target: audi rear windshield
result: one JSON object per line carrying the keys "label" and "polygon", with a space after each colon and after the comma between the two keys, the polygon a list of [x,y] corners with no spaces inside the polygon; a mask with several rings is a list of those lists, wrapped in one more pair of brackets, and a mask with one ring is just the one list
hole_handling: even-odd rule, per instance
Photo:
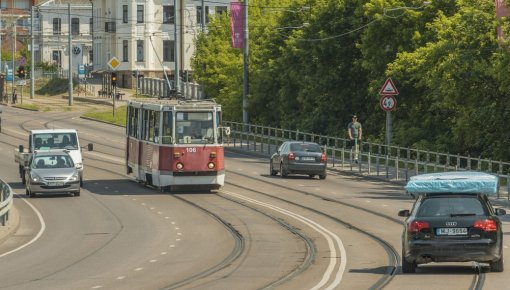
{"label": "audi rear windshield", "polygon": [[477,197],[438,197],[434,198],[428,198],[423,200],[419,208],[417,213],[417,217],[428,217],[451,216],[459,216],[482,215],[486,214],[484,207],[481,202]]}

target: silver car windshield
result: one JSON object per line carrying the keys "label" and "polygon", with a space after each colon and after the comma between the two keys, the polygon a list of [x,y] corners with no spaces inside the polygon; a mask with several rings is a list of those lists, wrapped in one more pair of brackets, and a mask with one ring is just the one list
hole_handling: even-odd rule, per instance
{"label": "silver car windshield", "polygon": [[72,160],[69,156],[63,155],[48,155],[46,156],[36,156],[33,161],[32,164],[32,168],[37,169],[43,169],[64,168],[73,168],[74,164]]}

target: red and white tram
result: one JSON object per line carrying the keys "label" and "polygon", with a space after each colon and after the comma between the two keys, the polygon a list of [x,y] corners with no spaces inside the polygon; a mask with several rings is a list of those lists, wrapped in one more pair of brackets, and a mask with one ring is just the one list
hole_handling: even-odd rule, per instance
{"label": "red and white tram", "polygon": [[217,189],[224,185],[225,173],[224,159],[223,134],[229,134],[229,129],[220,127],[221,121],[221,106],[211,100],[146,99],[136,99],[128,102],[126,131],[127,135],[126,162],[128,174],[132,173],[136,180],[163,189],[173,190],[184,189]]}

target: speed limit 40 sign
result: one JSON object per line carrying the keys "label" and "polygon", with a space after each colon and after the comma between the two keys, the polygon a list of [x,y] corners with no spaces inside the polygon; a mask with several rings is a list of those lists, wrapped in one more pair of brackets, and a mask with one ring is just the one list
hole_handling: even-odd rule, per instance
{"label": "speed limit 40 sign", "polygon": [[385,111],[391,111],[395,109],[397,104],[397,102],[394,96],[392,95],[382,95],[380,100],[380,104],[381,108]]}

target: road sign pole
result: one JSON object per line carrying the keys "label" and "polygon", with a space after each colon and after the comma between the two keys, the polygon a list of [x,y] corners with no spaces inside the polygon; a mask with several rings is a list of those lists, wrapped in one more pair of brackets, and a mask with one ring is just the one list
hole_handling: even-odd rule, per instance
{"label": "road sign pole", "polygon": [[391,143],[392,135],[392,126],[391,111],[386,111],[386,145],[388,146],[388,150]]}

